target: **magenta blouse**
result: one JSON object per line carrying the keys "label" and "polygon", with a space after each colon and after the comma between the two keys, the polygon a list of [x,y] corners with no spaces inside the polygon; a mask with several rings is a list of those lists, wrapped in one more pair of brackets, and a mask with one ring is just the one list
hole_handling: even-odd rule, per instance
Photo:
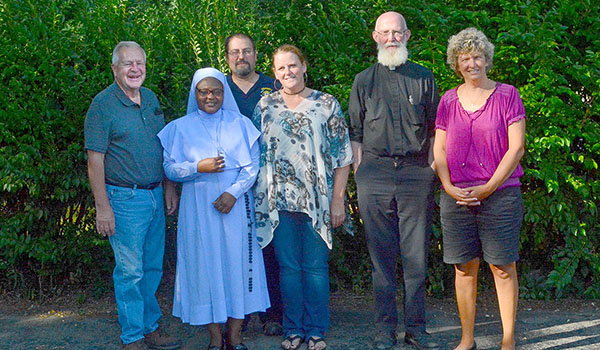
{"label": "magenta blouse", "polygon": [[[515,87],[505,84],[497,83],[496,87],[482,108],[473,112],[465,111],[459,101],[456,88],[449,90],[442,97],[438,108],[435,128],[446,131],[446,147],[447,163],[450,173],[451,182],[456,186],[462,188],[484,184],[492,177],[508,148],[508,126],[526,117],[523,104]],[[508,187],[520,186],[519,178],[524,174],[522,168],[519,163],[513,173],[497,190]]]}

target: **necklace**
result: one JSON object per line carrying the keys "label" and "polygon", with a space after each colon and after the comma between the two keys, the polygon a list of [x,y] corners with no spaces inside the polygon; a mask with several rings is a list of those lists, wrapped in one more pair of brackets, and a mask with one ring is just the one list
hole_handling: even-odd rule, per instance
{"label": "necklace", "polygon": [[223,114],[222,111],[218,111],[220,112],[218,123],[216,129],[216,134],[214,138],[213,135],[208,129],[204,122],[203,117],[200,113],[198,110],[198,112],[199,118],[202,125],[207,133],[208,134],[215,145],[217,149],[217,156],[224,156],[224,152],[221,146],[220,141],[221,128],[222,122],[222,118]]}
{"label": "necklace", "polygon": [[283,87],[281,91],[285,94],[290,96],[297,95],[301,93],[306,89],[306,84],[301,90],[295,93],[289,93],[285,91],[285,87],[284,89]]}

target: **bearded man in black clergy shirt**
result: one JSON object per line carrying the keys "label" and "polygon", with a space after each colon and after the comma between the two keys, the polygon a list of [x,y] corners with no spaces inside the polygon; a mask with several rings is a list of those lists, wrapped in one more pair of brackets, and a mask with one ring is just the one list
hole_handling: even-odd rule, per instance
{"label": "bearded man in black clergy shirt", "polygon": [[355,161],[353,165],[357,187],[359,207],[367,237],[368,248],[373,265],[372,273],[376,311],[376,326],[378,331],[373,343],[373,349],[390,349],[395,346],[398,315],[395,299],[396,295],[396,256],[400,255],[402,264],[404,287],[404,308],[405,342],[419,349],[436,349],[438,345],[426,331],[425,308],[425,287],[435,177],[432,149],[436,113],[439,97],[433,74],[426,68],[408,60],[406,45],[411,36],[404,17],[396,12],[386,12],[378,18],[372,36],[378,47],[378,62],[358,74],[355,78],[349,102],[350,135]]}

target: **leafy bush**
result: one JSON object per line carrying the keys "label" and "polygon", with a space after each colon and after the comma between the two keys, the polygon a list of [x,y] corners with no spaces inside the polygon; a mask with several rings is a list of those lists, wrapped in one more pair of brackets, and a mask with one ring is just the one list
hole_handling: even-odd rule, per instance
{"label": "leafy bush", "polygon": [[[522,0],[428,1],[407,0],[397,7],[377,1],[339,0],[246,1],[138,0],[76,0],[36,2],[9,0],[0,2],[0,144],[0,280],[4,290],[34,290],[37,295],[72,283],[89,285],[110,271],[112,255],[107,243],[95,234],[93,204],[86,176],[86,160],[83,145],[83,121],[91,99],[111,82],[110,58],[114,45],[121,40],[137,40],[148,53],[148,75],[145,85],[157,93],[169,121],[184,114],[188,88],[194,69],[211,65],[226,71],[223,43],[226,36],[237,31],[250,33],[257,40],[260,70],[270,72],[270,53],[282,43],[294,43],[307,54],[309,86],[334,94],[345,109],[354,76],[375,61],[375,46],[370,36],[377,15],[388,10],[402,11],[413,34],[408,44],[412,59],[432,69],[441,92],[462,83],[444,62],[447,37],[471,25],[483,30],[497,47],[490,78],[517,86],[527,110],[527,151],[522,163],[526,171],[523,183],[526,212],[522,233],[520,270],[523,296],[530,298],[574,296],[600,298],[600,226],[597,207],[600,188],[598,170],[600,147],[600,38],[600,3],[591,1]],[[349,184],[350,205],[356,230],[355,238],[337,234],[330,260],[333,287],[365,292],[370,287],[370,264],[356,201],[353,181]],[[429,293],[443,296],[452,290],[452,270],[441,262],[441,235],[437,219],[431,248]]]}
{"label": "leafy bush", "polygon": [[100,69],[94,61],[100,59],[93,46],[81,41],[81,26],[77,26],[68,18],[74,10],[73,4],[65,3],[60,9],[53,4],[39,8],[31,3],[4,2],[0,5],[2,38],[0,42],[0,70],[3,84],[0,88],[1,101],[0,120],[0,219],[0,268],[9,287],[36,286],[40,292],[77,279],[77,273],[107,260],[106,243],[89,234],[94,229],[89,214],[90,204],[86,173],[86,160],[81,139],[81,133],[86,107],[82,100],[94,94],[99,83],[111,78],[109,72]]}

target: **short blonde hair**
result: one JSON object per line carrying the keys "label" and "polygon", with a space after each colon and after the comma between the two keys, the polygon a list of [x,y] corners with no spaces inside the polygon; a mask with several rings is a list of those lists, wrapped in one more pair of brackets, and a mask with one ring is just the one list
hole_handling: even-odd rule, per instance
{"label": "short blonde hair", "polygon": [[447,62],[454,72],[460,76],[460,73],[457,68],[459,55],[473,53],[483,53],[488,64],[486,68],[486,73],[489,71],[493,64],[494,46],[488,39],[483,32],[475,28],[471,27],[463,30],[457,34],[450,37],[448,41],[447,56]]}

